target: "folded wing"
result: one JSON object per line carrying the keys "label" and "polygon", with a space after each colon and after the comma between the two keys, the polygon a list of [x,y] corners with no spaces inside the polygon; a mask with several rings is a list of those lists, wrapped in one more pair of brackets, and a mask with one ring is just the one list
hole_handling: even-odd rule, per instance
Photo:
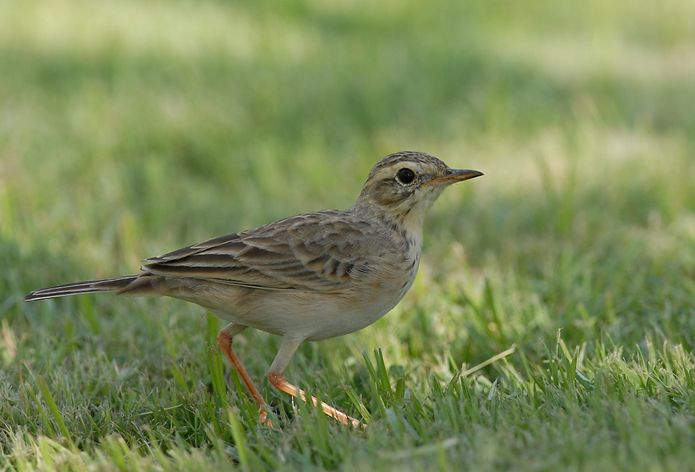
{"label": "folded wing", "polygon": [[372,270],[365,256],[376,236],[370,225],[354,221],[346,222],[345,212],[331,211],[297,216],[252,230],[211,239],[147,260],[142,269],[143,273],[171,277],[192,278],[267,290],[296,290],[328,292],[339,289],[361,278],[367,277]]}

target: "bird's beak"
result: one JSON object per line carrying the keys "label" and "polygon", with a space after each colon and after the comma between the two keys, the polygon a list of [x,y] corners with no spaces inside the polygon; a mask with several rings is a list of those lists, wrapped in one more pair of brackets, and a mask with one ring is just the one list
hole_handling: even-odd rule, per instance
{"label": "bird's beak", "polygon": [[429,185],[438,186],[443,186],[467,180],[484,175],[482,172],[474,170],[466,169],[448,169],[445,176],[439,177],[433,179],[428,182]]}

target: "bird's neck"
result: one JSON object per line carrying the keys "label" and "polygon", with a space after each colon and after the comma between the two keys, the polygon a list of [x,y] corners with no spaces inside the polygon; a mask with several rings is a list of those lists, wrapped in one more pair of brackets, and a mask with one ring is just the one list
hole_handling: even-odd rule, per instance
{"label": "bird's neck", "polygon": [[369,214],[370,217],[378,221],[383,225],[388,228],[398,237],[405,239],[413,250],[419,251],[422,245],[423,233],[423,226],[426,209],[417,207],[387,208],[372,205],[367,207],[363,206],[361,207],[355,206],[352,211]]}

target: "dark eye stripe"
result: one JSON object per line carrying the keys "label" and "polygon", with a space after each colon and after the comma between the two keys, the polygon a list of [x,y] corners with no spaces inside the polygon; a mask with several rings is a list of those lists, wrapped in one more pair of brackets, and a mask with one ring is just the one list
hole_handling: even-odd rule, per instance
{"label": "dark eye stripe", "polygon": [[401,168],[397,173],[396,177],[399,182],[403,184],[408,184],[412,183],[415,178],[415,174],[411,169],[405,168]]}

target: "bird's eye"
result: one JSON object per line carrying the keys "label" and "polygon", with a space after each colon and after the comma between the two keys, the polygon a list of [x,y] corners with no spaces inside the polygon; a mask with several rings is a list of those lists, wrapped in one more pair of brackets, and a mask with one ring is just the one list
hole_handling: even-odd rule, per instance
{"label": "bird's eye", "polygon": [[415,178],[415,173],[411,170],[407,168],[401,168],[397,173],[396,177],[399,182],[403,184],[408,184],[412,183]]}

